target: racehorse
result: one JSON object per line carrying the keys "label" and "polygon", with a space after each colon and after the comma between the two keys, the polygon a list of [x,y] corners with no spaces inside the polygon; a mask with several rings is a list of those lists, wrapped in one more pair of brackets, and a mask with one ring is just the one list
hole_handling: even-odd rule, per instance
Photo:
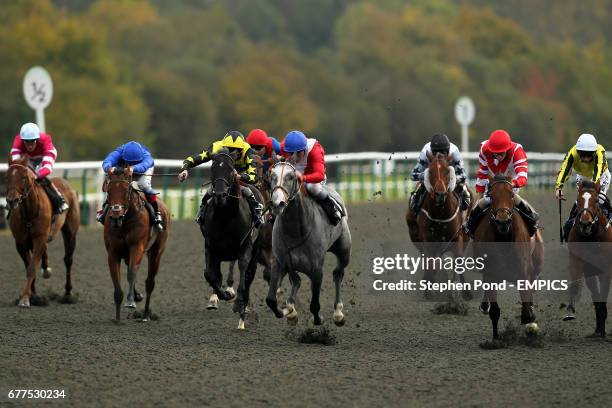
{"label": "racehorse", "polygon": [[64,262],[66,270],[65,292],[61,302],[68,303],[73,303],[71,292],[72,288],[71,275],[71,270],[76,242],[76,235],[78,231],[80,222],[80,211],[76,192],[71,187],[65,180],[58,178],[52,178],[52,183],[63,195],[70,209],[60,215],[53,215],[52,204],[43,188],[36,180],[36,174],[27,164],[29,159],[25,158],[11,163],[7,171],[7,193],[6,197],[7,205],[10,211],[9,220],[10,229],[15,239],[17,249],[26,267],[26,283],[23,294],[18,303],[22,307],[30,307],[30,300],[35,291],[35,282],[37,269],[42,266],[43,277],[50,278],[50,271],[47,260],[47,244],[55,238],[61,229],[65,249]]}
{"label": "racehorse", "polygon": [[[205,269],[204,276],[219,299],[228,301],[234,298],[230,292],[221,288],[222,278],[220,266],[222,261],[237,261],[240,274],[240,279],[233,310],[240,314],[238,329],[245,329],[246,307],[249,301],[249,290],[256,271],[257,261],[257,252],[259,248],[258,230],[254,228],[250,209],[246,198],[241,195],[241,187],[234,169],[234,159],[227,149],[222,149],[213,156],[211,169],[212,197],[205,210],[204,220],[200,227],[205,243]],[[258,196],[261,202],[260,192],[255,187],[248,187]]]}
{"label": "racehorse", "polygon": [[[532,239],[529,234],[526,223],[514,205],[514,195],[511,176],[506,177],[500,174],[493,177],[489,174],[489,194],[491,201],[488,220],[481,219],[474,235],[474,255],[486,258],[485,267],[482,272],[484,284],[498,284],[504,281],[510,281],[523,280],[531,282],[537,278],[542,268],[544,255],[543,240],[539,228]],[[498,326],[501,310],[497,302],[497,290],[492,285],[492,289],[486,290],[480,309],[488,313],[492,324],[494,339],[499,339]],[[522,324],[533,323],[536,318],[533,308],[533,290],[519,290],[522,304],[521,320]]]}
{"label": "racehorse", "polygon": [[[474,196],[468,188],[470,195],[470,204],[467,210],[460,211],[461,199],[455,191],[456,185],[456,177],[454,168],[449,164],[453,156],[439,153],[435,155],[428,153],[429,165],[425,172],[423,182],[427,191],[419,213],[416,218],[410,209],[406,212],[406,220],[412,242],[418,250],[428,256],[441,256],[447,254],[457,257],[462,257],[470,238],[461,227],[474,203]],[[435,270],[427,269],[424,272],[424,280],[431,281],[435,279]],[[463,298],[469,301],[472,297],[471,292],[465,288],[462,292]],[[465,276],[460,273],[459,278],[461,283],[465,283]]]}
{"label": "racehorse", "polygon": [[612,230],[605,214],[601,209],[598,203],[600,188],[599,182],[595,183],[584,179],[578,186],[577,213],[573,226],[568,237],[568,247],[570,259],[570,300],[564,320],[570,320],[575,318],[575,300],[580,290],[580,283],[583,276],[591,293],[596,315],[596,325],[594,336],[606,337],[605,326],[607,315],[607,301],[611,279],[609,256],[612,239]]}
{"label": "racehorse", "polygon": [[[326,252],[331,252],[337,257],[337,264],[333,272],[335,287],[335,296],[333,320],[338,327],[344,325],[345,319],[340,293],[340,288],[344,273],[350,259],[352,242],[346,216],[335,226],[331,225],[326,214],[319,204],[305,194],[293,164],[289,162],[279,162],[271,167],[272,207],[275,217],[272,241],[273,259],[269,290],[266,300],[267,304],[278,318],[286,317],[289,324],[297,324],[298,314],[294,305],[297,292],[300,286],[299,271],[310,277],[312,294],[310,308],[316,326],[322,323],[319,300],[323,274],[323,265]],[[291,292],[283,312],[278,309],[277,290],[281,277],[288,273],[291,284]],[[331,196],[343,209],[346,215],[346,208],[340,195],[332,189],[328,189]]]}
{"label": "racehorse", "polygon": [[161,231],[151,225],[152,209],[148,208],[143,194],[134,187],[129,169],[117,169],[113,174],[109,169],[105,183],[105,187],[109,209],[104,224],[104,241],[108,256],[108,263],[111,277],[114,287],[115,319],[120,321],[120,308],[123,297],[120,279],[120,269],[122,259],[128,267],[127,278],[129,286],[125,306],[131,308],[135,308],[135,286],[136,276],[146,251],[148,259],[148,273],[146,281],[146,298],[143,321],[149,321],[151,317],[150,299],[155,286],[155,278],[159,270],[161,258],[169,235],[170,221],[169,213],[164,203],[158,199],[158,205],[165,228]]}
{"label": "racehorse", "polygon": [[[272,225],[273,221],[270,216],[266,216],[264,211],[264,218],[266,222],[260,227],[258,240],[261,240],[256,256],[256,262],[264,267],[263,276],[265,281],[269,283],[271,267],[272,259]],[[258,178],[258,182],[257,187],[263,198],[264,207],[269,209],[271,186],[270,188],[269,174],[264,168],[263,164],[258,155],[255,159]],[[235,297],[233,286],[236,261],[231,261],[228,270],[226,281],[226,286],[225,290]],[[218,309],[218,296],[214,292],[210,297],[207,309],[212,310]]]}

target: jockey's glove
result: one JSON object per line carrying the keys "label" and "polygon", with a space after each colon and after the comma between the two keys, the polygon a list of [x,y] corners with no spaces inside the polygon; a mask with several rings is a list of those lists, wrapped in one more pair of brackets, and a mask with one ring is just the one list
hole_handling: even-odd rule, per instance
{"label": "jockey's glove", "polygon": [[250,181],[250,176],[248,174],[244,173],[243,173],[241,174],[240,175],[240,180],[245,183],[249,183]]}

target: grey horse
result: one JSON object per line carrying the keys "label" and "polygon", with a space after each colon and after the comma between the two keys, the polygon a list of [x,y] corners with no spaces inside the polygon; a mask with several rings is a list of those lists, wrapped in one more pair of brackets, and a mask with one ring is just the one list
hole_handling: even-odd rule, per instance
{"label": "grey horse", "polygon": [[[326,252],[331,252],[337,257],[337,264],[333,272],[335,287],[335,296],[333,320],[336,325],[341,326],[345,323],[343,304],[340,297],[340,288],[345,269],[350,260],[352,240],[346,216],[335,226],[330,223],[326,214],[319,204],[302,192],[300,180],[297,176],[295,167],[290,162],[277,162],[271,169],[271,200],[272,210],[276,217],[272,235],[272,248],[273,256],[269,290],[266,300],[267,304],[279,319],[285,315],[289,324],[297,324],[298,316],[294,303],[301,282],[298,271],[310,277],[312,294],[310,308],[314,318],[314,324],[319,326],[322,322],[319,299],[323,275],[323,266]],[[286,308],[282,311],[278,308],[277,289],[280,279],[287,274],[291,283],[291,292],[286,303]],[[347,214],[343,200],[336,191],[329,189],[329,194],[343,209],[344,214]]]}

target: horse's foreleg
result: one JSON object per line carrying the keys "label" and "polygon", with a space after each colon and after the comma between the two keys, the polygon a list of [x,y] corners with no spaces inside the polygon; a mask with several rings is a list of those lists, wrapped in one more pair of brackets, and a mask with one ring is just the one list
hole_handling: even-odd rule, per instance
{"label": "horse's foreleg", "polygon": [[[222,282],[221,266],[221,262],[215,258],[213,260],[213,256],[207,248],[205,251],[205,267],[204,276],[206,280],[209,284],[213,290],[215,295],[222,300],[228,300],[232,298],[231,294],[222,290],[221,286]],[[217,309],[216,304],[214,308],[209,304],[208,309],[212,308]],[[211,299],[212,302],[212,296]]]}
{"label": "horse's foreleg", "polygon": [[120,319],[120,309],[121,303],[123,299],[123,292],[121,288],[120,279],[120,272],[121,260],[119,257],[115,258],[109,250],[108,257],[108,261],[109,269],[114,288],[114,299],[116,315],[116,320],[119,321]]}
{"label": "horse's foreleg", "polygon": [[51,277],[51,269],[48,265],[48,258],[47,251],[45,251],[42,255],[41,262],[41,266],[42,278],[47,279]]}
{"label": "horse's foreleg", "polygon": [[341,285],[344,275],[344,270],[348,262],[343,262],[339,256],[338,258],[336,267],[333,271],[333,277],[335,285],[335,297],[333,319],[334,323],[338,326],[343,326],[345,323],[345,317],[343,311],[343,304],[341,298]]}
{"label": "horse's foreleg", "polygon": [[244,328],[244,317],[245,309],[247,305],[246,283],[246,279],[247,269],[251,261],[252,253],[252,245],[245,250],[243,252],[238,261],[239,274],[240,274],[238,286],[237,291],[237,296],[235,302],[233,306],[233,311],[240,314],[241,318],[241,324],[243,326],[238,328]]}
{"label": "horse's foreleg", "polygon": [[76,246],[76,233],[63,227],[62,233],[64,244],[65,253],[64,257],[64,261],[66,272],[65,292],[64,296],[68,298],[71,294],[72,287],[71,280],[71,270],[73,262],[73,256]]}
{"label": "horse's foreleg", "polygon": [[146,281],[146,300],[145,304],[143,321],[149,321],[151,316],[150,300],[155,286],[155,278],[158,272],[161,258],[161,252],[159,249],[155,251],[150,251],[148,255],[148,273]]}
{"label": "horse's foreleg", "polygon": [[493,336],[494,339],[499,339],[499,335],[498,326],[499,320],[501,313],[501,311],[497,302],[497,291],[493,290],[486,291],[486,296],[489,302],[490,302],[489,313],[488,313],[492,324]]}
{"label": "horse's foreleg", "polygon": [[144,254],[145,249],[143,245],[138,245],[130,248],[129,255],[129,261],[127,273],[127,278],[129,286],[128,289],[126,303],[125,307],[132,308],[136,308],[136,303],[134,298],[136,275],[140,267]]}
{"label": "horse's foreleg", "polygon": [[595,334],[602,337],[606,336],[605,328],[607,316],[607,299],[609,291],[610,285],[610,277],[611,279],[610,271],[605,271],[607,272],[597,275],[599,290],[599,295],[597,299],[593,299],[595,305],[596,315],[596,329]]}
{"label": "horse's foreleg", "polygon": [[46,251],[46,237],[33,238],[33,249],[28,263],[26,269],[26,282],[23,295],[18,304],[21,307],[30,307],[30,299],[32,291],[32,285],[36,276],[37,270],[40,264],[42,256]]}
{"label": "horse's foreleg", "polygon": [[322,319],[319,313],[320,309],[320,292],[322,281],[322,269],[320,268],[314,270],[310,276],[311,280],[311,290],[312,294],[310,306],[310,310],[313,316],[315,326],[316,325],[322,325]]}
{"label": "horse's foreleg", "polygon": [[234,291],[233,287],[234,281],[234,273],[235,269],[236,261],[231,261],[228,270],[228,275],[226,281],[226,286],[225,290],[229,292],[233,295],[235,294]]}
{"label": "horse's foreleg", "polygon": [[287,320],[287,323],[291,325],[296,325],[298,321],[298,314],[295,308],[295,299],[300,288],[301,284],[301,279],[297,271],[291,270],[288,273],[291,286],[291,290],[289,296],[286,301],[286,306],[283,310],[283,313]]}
{"label": "horse's foreleg", "polygon": [[521,290],[519,292],[521,299],[522,304],[521,319],[521,324],[526,324],[534,322],[536,318],[533,308],[533,292],[530,290]]}
{"label": "horse's foreleg", "polygon": [[575,314],[576,310],[575,307],[576,302],[579,300],[582,289],[583,273],[583,262],[575,255],[570,255],[569,270],[569,285],[568,289],[569,297],[568,305],[566,307],[566,313],[562,319],[562,320],[567,321],[572,320],[576,318]]}
{"label": "horse's foreleg", "polygon": [[271,272],[270,274],[269,289],[266,299],[266,303],[273,312],[277,318],[281,318],[284,316],[282,312],[278,307],[277,295],[277,291],[280,279],[281,273],[280,266],[278,260],[274,257],[272,257]]}

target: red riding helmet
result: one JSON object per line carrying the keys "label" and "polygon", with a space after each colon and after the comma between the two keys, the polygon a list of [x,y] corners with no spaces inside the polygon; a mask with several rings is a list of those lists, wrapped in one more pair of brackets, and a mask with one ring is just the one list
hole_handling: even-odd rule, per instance
{"label": "red riding helmet", "polygon": [[267,146],[270,144],[270,140],[267,134],[264,130],[258,129],[254,129],[250,131],[247,137],[247,143],[252,146]]}
{"label": "red riding helmet", "polygon": [[489,148],[492,153],[502,153],[507,151],[511,149],[512,145],[512,141],[509,134],[503,130],[496,130],[492,132],[488,140],[488,144]]}

